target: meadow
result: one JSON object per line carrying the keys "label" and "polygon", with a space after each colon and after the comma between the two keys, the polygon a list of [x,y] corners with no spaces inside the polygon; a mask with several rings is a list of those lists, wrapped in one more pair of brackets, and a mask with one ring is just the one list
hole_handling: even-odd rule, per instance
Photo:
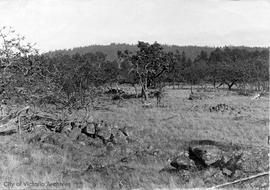
{"label": "meadow", "polygon": [[[87,109],[58,110],[52,105],[35,106],[30,105],[30,110],[34,113],[42,112],[54,116],[55,120],[40,118],[28,117],[22,118],[21,123],[32,123],[32,128],[28,132],[23,124],[21,133],[7,134],[1,134],[0,151],[0,180],[1,188],[22,189],[40,189],[44,188],[51,189],[148,189],[207,188],[269,170],[269,146],[268,142],[269,134],[269,95],[264,95],[260,99],[252,100],[252,96],[242,96],[235,90],[229,91],[225,89],[196,89],[194,93],[199,94],[200,98],[189,100],[190,90],[185,88],[177,89],[166,87],[164,96],[161,101],[161,105],[157,107],[155,98],[150,99],[151,106],[144,106],[139,98],[127,99],[119,101],[111,101],[111,96],[105,94],[97,99],[94,107]],[[243,152],[242,165],[246,170],[240,170],[232,177],[224,176],[219,170],[211,168],[193,171],[183,170],[177,170],[170,165],[169,160],[185,150],[190,144],[201,140],[209,140],[217,142],[227,147],[237,147]],[[268,189],[269,185],[268,175],[260,178],[229,186],[227,188],[258,188]],[[84,128],[89,131],[94,130],[93,123],[98,123],[111,129],[101,131],[104,138],[108,139],[114,130],[114,141],[105,140],[101,138],[93,138],[82,133],[80,129]],[[63,128],[60,132],[48,130],[49,123],[59,121]],[[27,106],[18,104],[14,101],[7,104],[14,110]],[[226,109],[213,109],[218,105],[225,105]],[[124,91],[133,90],[128,88]]]}

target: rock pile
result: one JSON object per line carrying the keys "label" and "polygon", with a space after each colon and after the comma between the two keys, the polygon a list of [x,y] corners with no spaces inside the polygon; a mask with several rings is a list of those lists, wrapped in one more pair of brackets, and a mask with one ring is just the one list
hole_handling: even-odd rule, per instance
{"label": "rock pile", "polygon": [[241,159],[243,155],[243,153],[238,151],[231,152],[227,152],[223,150],[219,147],[214,145],[195,145],[193,146],[189,146],[187,150],[185,150],[185,153],[182,153],[176,157],[170,160],[170,165],[179,170],[203,170],[211,168],[219,169],[222,173],[225,176],[232,177],[235,173],[237,170],[241,170]]}
{"label": "rock pile", "polygon": [[126,93],[122,90],[120,89],[116,89],[112,88],[108,90],[104,93],[107,94],[123,94]]}
{"label": "rock pile", "polygon": [[129,139],[129,134],[126,126],[123,127],[113,126],[103,121],[99,121],[101,122],[90,122],[83,125],[79,125],[74,123],[73,121],[71,124],[71,134],[74,130],[78,132],[79,129],[79,133],[77,133],[77,138],[78,140],[81,135],[85,135],[85,136],[93,139],[97,139],[101,140],[104,145],[107,145],[108,143],[117,144],[125,144]]}
{"label": "rock pile", "polygon": [[235,108],[226,104],[219,104],[215,106],[211,106],[209,109],[210,112],[222,112],[222,113],[226,111],[234,111],[235,109]]}

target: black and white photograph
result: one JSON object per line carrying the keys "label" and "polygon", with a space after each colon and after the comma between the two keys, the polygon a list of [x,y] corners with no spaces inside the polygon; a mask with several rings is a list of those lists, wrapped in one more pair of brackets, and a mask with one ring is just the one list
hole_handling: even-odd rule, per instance
{"label": "black and white photograph", "polygon": [[169,190],[192,189],[269,189],[269,150],[270,144],[269,103],[270,9],[270,0],[0,0],[0,190]]}

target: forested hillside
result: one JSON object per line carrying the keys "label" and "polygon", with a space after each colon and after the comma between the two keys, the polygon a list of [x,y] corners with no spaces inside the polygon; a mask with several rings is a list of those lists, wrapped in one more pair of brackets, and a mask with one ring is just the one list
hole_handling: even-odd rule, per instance
{"label": "forested hillside", "polygon": [[[112,43],[109,45],[92,45],[81,47],[76,47],[71,49],[67,49],[59,50],[48,52],[45,54],[54,55],[60,53],[66,54],[73,55],[77,53],[81,54],[90,53],[101,52],[107,55],[107,59],[111,61],[117,59],[117,51],[122,51],[127,50],[133,52],[137,51],[138,49],[136,44],[133,45],[129,44],[120,44]],[[217,47],[199,46],[188,46],[166,45],[162,45],[163,49],[167,52],[174,52],[178,51],[181,52],[185,52],[187,58],[194,60],[196,56],[200,54],[201,51],[205,51],[209,54]],[[250,51],[256,51],[256,50],[260,51],[267,48],[257,47],[256,47],[234,46],[227,46],[232,49],[236,48],[243,49]],[[222,49],[226,47],[221,47]]]}

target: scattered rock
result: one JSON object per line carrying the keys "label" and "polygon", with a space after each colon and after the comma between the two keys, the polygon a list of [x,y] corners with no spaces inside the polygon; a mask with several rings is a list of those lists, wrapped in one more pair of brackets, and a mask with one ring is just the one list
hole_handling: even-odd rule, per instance
{"label": "scattered rock", "polygon": [[126,136],[121,132],[119,130],[115,135],[115,142],[118,144],[126,144],[127,142]]}
{"label": "scattered rock", "polygon": [[[237,117],[237,114],[241,114],[241,108],[237,108],[233,106],[228,105],[223,103],[224,104],[216,104],[218,105],[208,107],[208,110],[211,112],[222,112],[220,113],[228,112],[230,114],[235,114]],[[241,119],[240,117],[239,119]]]}
{"label": "scattered rock", "polygon": [[231,176],[233,172],[232,171],[227,169],[228,168],[223,168],[222,171],[223,174],[227,176]]}
{"label": "scattered rock", "polygon": [[95,132],[95,127],[93,123],[92,123],[88,125],[87,125],[86,129],[87,133],[89,133],[94,134]]}
{"label": "scattered rock", "polygon": [[242,157],[243,153],[239,154],[232,154],[232,155],[229,161],[225,162],[224,163],[223,169],[224,168],[225,168],[231,171],[232,172],[230,176],[228,177],[232,177],[234,174],[236,170],[241,169],[240,164],[239,162]]}
{"label": "scattered rock", "polygon": [[218,105],[210,107],[209,110],[211,112],[222,112],[227,111],[232,108],[226,104],[218,104]]}
{"label": "scattered rock", "polygon": [[144,108],[153,108],[153,105],[150,103],[145,103],[141,106]]}
{"label": "scattered rock", "polygon": [[70,132],[69,137],[73,140],[77,139],[80,134],[81,134],[81,130],[77,128],[74,129]]}
{"label": "scattered rock", "polygon": [[189,170],[196,167],[194,161],[190,159],[189,160],[188,154],[183,153],[171,160],[169,160],[171,166],[175,168],[175,169],[182,170]]}
{"label": "scattered rock", "polygon": [[106,124],[104,126],[103,125],[101,129],[100,127],[100,130],[98,134],[102,136],[106,139],[108,139],[110,137],[111,133],[111,129],[110,125]]}
{"label": "scattered rock", "polygon": [[108,90],[104,93],[107,94],[124,94],[125,92],[123,90],[119,89],[112,89],[114,88]]}

